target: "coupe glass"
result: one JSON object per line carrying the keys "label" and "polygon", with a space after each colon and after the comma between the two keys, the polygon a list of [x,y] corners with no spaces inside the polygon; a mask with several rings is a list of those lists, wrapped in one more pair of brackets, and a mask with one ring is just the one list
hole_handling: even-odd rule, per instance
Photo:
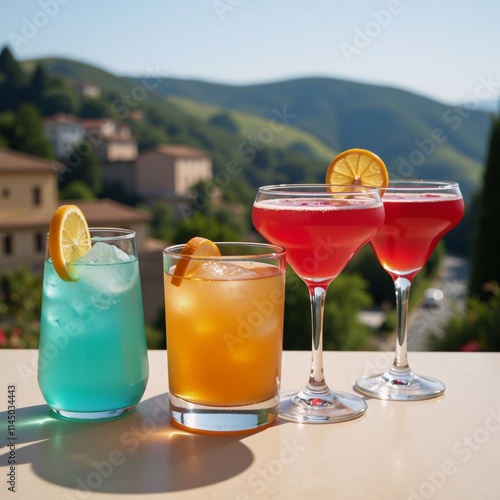
{"label": "coupe glass", "polygon": [[309,380],[303,391],[294,391],[280,395],[279,415],[285,419],[298,422],[323,423],[349,420],[361,416],[366,410],[366,404],[364,400],[353,394],[330,390],[324,379],[322,348],[324,304],[328,286],[341,272],[357,251],[377,233],[384,221],[384,208],[377,188],[355,187],[344,187],[321,184],[290,185],[260,187],[252,211],[253,224],[259,233],[270,242],[284,247],[287,252],[287,262],[308,287],[310,295],[312,318],[312,360]]}
{"label": "coupe glass", "polygon": [[397,311],[397,339],[393,366],[383,374],[363,376],[356,383],[356,387],[360,392],[380,399],[397,400],[419,400],[437,397],[445,391],[445,385],[439,380],[414,374],[408,365],[407,344],[407,322],[408,300],[412,281],[416,274],[423,268],[432,252],[444,234],[457,225],[463,216],[464,208],[463,200],[458,184],[454,182],[415,180],[411,181],[390,181],[389,186],[384,190],[382,199],[385,207],[385,223],[377,235],[372,239],[371,244],[381,264],[394,280]]}

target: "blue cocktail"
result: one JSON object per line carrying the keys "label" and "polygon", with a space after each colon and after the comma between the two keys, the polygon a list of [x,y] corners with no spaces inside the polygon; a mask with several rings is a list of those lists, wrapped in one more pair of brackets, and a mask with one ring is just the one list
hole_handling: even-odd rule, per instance
{"label": "blue cocktail", "polygon": [[50,257],[45,261],[41,318],[38,379],[42,394],[53,411],[68,418],[106,418],[120,415],[132,409],[140,400],[144,392],[148,377],[147,352],[138,261],[135,245],[135,235],[134,231],[115,229],[91,229],[92,249],[72,266],[80,278],[74,282],[63,281],[54,270]]}

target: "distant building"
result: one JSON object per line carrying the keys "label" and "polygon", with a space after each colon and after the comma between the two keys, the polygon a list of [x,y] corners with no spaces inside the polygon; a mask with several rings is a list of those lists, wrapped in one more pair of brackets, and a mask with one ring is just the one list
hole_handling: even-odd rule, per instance
{"label": "distant building", "polygon": [[[44,264],[46,237],[52,215],[59,205],[65,203],[58,200],[58,176],[63,168],[61,164],[11,150],[0,148],[0,269],[14,267],[23,264],[35,268]],[[152,216],[141,211],[113,201],[103,199],[94,201],[76,201],[88,220],[89,226],[132,228],[137,234],[137,247],[139,252],[145,249],[149,223]]]}
{"label": "distant building", "polygon": [[170,201],[174,203],[190,198],[190,191],[193,185],[200,181],[208,181],[212,179],[212,161],[209,155],[204,151],[184,145],[160,145],[139,155],[136,163],[135,182],[137,194],[147,201],[152,202],[160,200]]}
{"label": "distant building", "polygon": [[144,114],[143,110],[137,109],[138,108],[134,109],[130,109],[128,117],[136,121],[143,121],[144,119]]}
{"label": "distant building", "polygon": [[62,169],[62,165],[30,155],[23,154],[18,152],[0,148],[0,269],[7,268],[21,264],[31,265],[35,262],[43,262],[45,251],[45,242],[48,226],[51,216],[57,205],[58,193],[58,176]]}
{"label": "distant building", "polygon": [[82,142],[85,136],[85,131],[78,118],[62,113],[45,118],[44,125],[45,134],[52,143],[56,158],[63,160],[76,146]]}
{"label": "distant building", "polygon": [[[58,114],[44,119],[44,127],[46,135],[52,143],[57,159],[62,160],[86,138],[91,144],[95,153],[105,168],[104,164],[118,162],[134,162],[138,155],[137,143],[128,126],[107,118],[101,119],[87,119],[83,120],[69,115]],[[106,171],[104,175],[106,182]]]}
{"label": "distant building", "polygon": [[91,82],[87,80],[79,80],[70,82],[70,87],[79,95],[83,97],[92,98],[97,98],[101,96],[101,90],[98,86]]}
{"label": "distant building", "polygon": [[85,136],[94,147],[96,155],[100,159],[102,163],[111,163],[120,161],[131,162],[136,160],[138,156],[138,150],[137,143],[131,132],[129,127],[116,121],[108,119],[87,119],[80,122],[85,131]]}
{"label": "distant building", "polygon": [[138,196],[151,204],[161,201],[167,201],[175,207],[192,199],[191,187],[199,181],[208,181],[212,179],[212,160],[208,153],[186,145],[178,144],[159,145],[139,155],[137,142],[128,126],[115,120],[107,119],[82,119],[62,114],[58,114],[44,119],[45,133],[52,143],[58,159],[62,160],[86,138],[101,164],[104,184],[108,186],[120,185],[124,192]]}

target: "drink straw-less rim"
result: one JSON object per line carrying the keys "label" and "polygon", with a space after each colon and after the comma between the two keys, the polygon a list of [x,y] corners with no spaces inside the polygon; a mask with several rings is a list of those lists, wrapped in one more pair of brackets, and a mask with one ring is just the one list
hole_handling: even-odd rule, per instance
{"label": "drink straw-less rim", "polygon": [[[182,256],[184,258],[207,261],[208,260],[222,260],[226,261],[231,260],[255,260],[276,258],[285,255],[286,251],[283,247],[276,245],[263,243],[243,242],[213,242],[222,251],[225,247],[254,248],[267,249],[270,251],[263,253],[241,253],[237,255],[225,254],[218,256],[188,255]],[[163,254],[176,257],[180,257],[181,252],[185,245],[184,243],[167,247],[163,249]]]}
{"label": "drink straw-less rim", "polygon": [[326,196],[330,197],[335,196],[344,197],[351,194],[353,195],[365,193],[369,194],[378,191],[377,187],[370,186],[323,184],[280,184],[276,185],[267,185],[258,188],[259,192],[270,193],[276,193],[282,195],[290,194],[315,197],[320,196]]}
{"label": "drink straw-less rim", "polygon": [[396,190],[405,191],[434,191],[446,189],[459,189],[459,184],[454,181],[430,180],[421,179],[411,180],[397,179],[389,181],[389,185],[383,189],[387,191]]}

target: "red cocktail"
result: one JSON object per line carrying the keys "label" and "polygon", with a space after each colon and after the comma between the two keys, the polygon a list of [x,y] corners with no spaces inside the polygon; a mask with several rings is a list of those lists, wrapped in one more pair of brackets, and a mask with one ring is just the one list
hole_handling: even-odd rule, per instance
{"label": "red cocktail", "polygon": [[432,181],[391,181],[384,191],[383,199],[386,217],[383,227],[371,242],[379,261],[394,280],[396,294],[397,316],[397,342],[394,362],[390,370],[380,375],[362,377],[356,383],[357,389],[365,394],[383,399],[404,400],[416,400],[432,398],[441,395],[446,387],[439,380],[414,374],[410,369],[407,358],[407,329],[406,320],[411,282],[415,276],[423,267],[441,238],[445,234],[458,224],[464,214],[464,203],[457,183]]}
{"label": "red cocktail", "polygon": [[411,280],[425,264],[443,235],[456,226],[463,216],[464,204],[461,196],[437,192],[433,193],[406,192],[394,193],[391,188],[383,197],[385,212],[385,223],[371,243],[382,266],[394,279],[399,276],[403,276]]}
{"label": "red cocktail", "polygon": [[322,361],[322,326],[324,301],[328,286],[340,273],[357,251],[375,235],[384,222],[384,209],[377,188],[353,187],[337,193],[335,186],[321,185],[282,185],[261,187],[254,204],[252,215],[254,225],[259,233],[270,242],[284,247],[287,252],[287,261],[300,278],[307,284],[310,292],[313,330],[313,343],[311,373],[308,383],[304,390],[283,394],[280,399],[280,415],[289,420],[304,422],[321,423],[347,420],[360,416],[366,409],[366,403],[355,395],[330,390],[324,380]]}
{"label": "red cocktail", "polygon": [[269,241],[285,247],[287,251],[287,261],[299,276],[304,280],[314,280],[317,285],[319,280],[329,283],[338,276],[356,252],[377,233],[384,220],[384,211],[382,204],[368,203],[364,200],[332,200],[317,198],[283,198],[254,203],[252,218],[254,225],[260,234]]}

